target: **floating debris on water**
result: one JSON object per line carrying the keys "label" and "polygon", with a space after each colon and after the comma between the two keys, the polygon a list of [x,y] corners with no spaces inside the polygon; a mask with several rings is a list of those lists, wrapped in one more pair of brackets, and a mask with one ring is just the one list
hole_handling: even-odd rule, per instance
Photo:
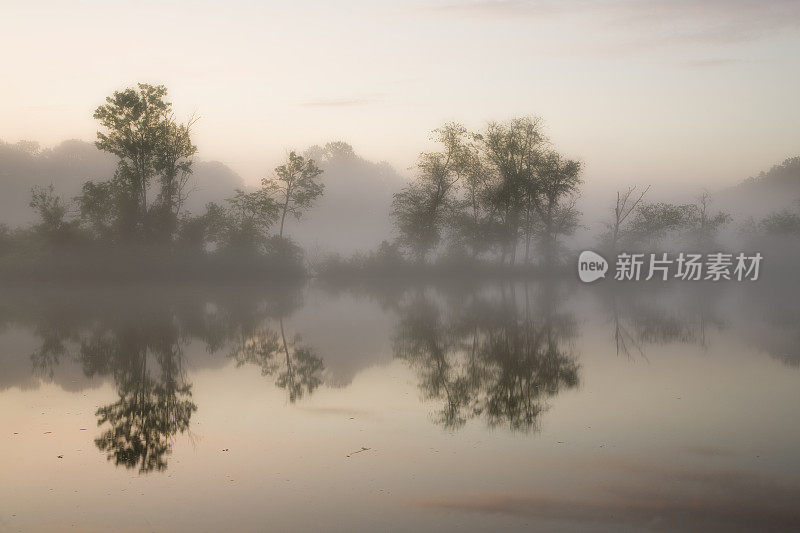
{"label": "floating debris on water", "polygon": [[356,451],[352,452],[345,457],[349,457],[348,458],[355,454],[370,450],[372,448],[362,447],[362,448]]}

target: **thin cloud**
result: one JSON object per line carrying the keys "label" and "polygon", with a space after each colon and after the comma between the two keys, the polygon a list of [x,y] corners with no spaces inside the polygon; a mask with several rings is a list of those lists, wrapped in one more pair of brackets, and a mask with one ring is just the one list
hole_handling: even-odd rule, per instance
{"label": "thin cloud", "polygon": [[549,16],[570,10],[562,8],[565,4],[554,2],[534,2],[523,0],[480,0],[476,1],[470,1],[434,3],[421,6],[421,10],[441,14],[513,17],[522,15],[527,16]]}
{"label": "thin cloud", "polygon": [[707,0],[701,3],[694,0],[646,0],[632,1],[612,0],[589,2],[582,0],[555,2],[547,0],[464,0],[445,2],[432,2],[420,6],[421,10],[442,16],[487,17],[514,19],[521,17],[542,18],[559,15],[584,16],[591,25],[613,29],[624,41],[626,35],[641,35],[630,44],[637,47],[654,46],[679,42],[689,44],[733,44],[751,41],[773,34],[800,28],[800,2],[785,0],[766,2],[762,0]]}
{"label": "thin cloud", "polygon": [[692,60],[684,62],[682,65],[693,68],[714,68],[740,64],[744,63],[745,60],[733,58],[719,58],[717,59],[706,59]]}
{"label": "thin cloud", "polygon": [[378,99],[373,97],[366,97],[362,98],[324,98],[309,100],[301,103],[300,105],[304,107],[349,107],[365,105],[374,103],[378,101]]}

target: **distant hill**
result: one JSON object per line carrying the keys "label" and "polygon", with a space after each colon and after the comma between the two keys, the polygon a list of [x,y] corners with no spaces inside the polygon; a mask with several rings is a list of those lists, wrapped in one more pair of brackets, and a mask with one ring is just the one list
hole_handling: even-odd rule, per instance
{"label": "distant hill", "polygon": [[732,213],[738,219],[742,219],[752,216],[758,219],[769,213],[789,207],[797,207],[797,203],[800,199],[800,157],[791,157],[756,176],[747,179],[735,186],[720,191],[714,194],[714,206]]}
{"label": "distant hill", "polygon": [[[78,194],[84,182],[88,180],[103,181],[112,177],[116,167],[116,158],[97,149],[93,144],[78,140],[67,140],[52,148],[42,149],[37,142],[25,141],[13,144],[0,141],[0,222],[13,226],[27,225],[36,218],[29,206],[31,188],[35,185],[53,185],[58,193],[67,198],[72,198]],[[187,210],[197,213],[202,211],[207,202],[220,201],[232,195],[235,189],[244,187],[244,181],[237,173],[222,163],[214,161],[195,161],[191,192],[186,205]]]}
{"label": "distant hill", "polygon": [[334,251],[346,255],[375,248],[383,240],[390,240],[392,236],[392,226],[389,216],[393,194],[401,189],[408,181],[386,162],[377,163],[369,161],[357,155],[349,144],[342,142],[332,142],[322,146],[313,146],[303,154],[315,160],[323,170],[322,181],[325,185],[324,195],[308,214],[299,221],[287,222],[287,234],[305,248],[312,260],[316,255]]}
{"label": "distant hill", "polygon": [[97,150],[92,144],[77,140],[67,140],[50,149],[41,149],[38,143],[27,141],[11,144],[0,141],[0,222],[13,226],[25,225],[33,221],[34,215],[29,206],[31,188],[35,185],[44,185],[53,184],[59,194],[72,197],[78,193],[83,182],[87,180],[103,180],[113,175],[115,164],[114,157]]}

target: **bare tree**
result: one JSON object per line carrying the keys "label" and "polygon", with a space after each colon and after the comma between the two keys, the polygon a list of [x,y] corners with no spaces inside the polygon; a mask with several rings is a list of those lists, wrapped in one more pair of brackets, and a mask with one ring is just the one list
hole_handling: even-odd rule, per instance
{"label": "bare tree", "polygon": [[618,243],[622,229],[626,220],[634,211],[641,202],[643,198],[650,188],[649,184],[637,197],[633,196],[637,188],[636,186],[629,187],[625,192],[617,192],[616,204],[614,210],[614,220],[611,226],[611,245],[612,253],[616,253]]}

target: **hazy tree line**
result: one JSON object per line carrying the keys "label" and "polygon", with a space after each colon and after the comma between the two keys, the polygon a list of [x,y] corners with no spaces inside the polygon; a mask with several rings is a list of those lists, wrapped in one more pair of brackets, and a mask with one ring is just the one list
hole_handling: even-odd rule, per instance
{"label": "hazy tree line", "polygon": [[[743,225],[742,232],[750,236],[766,235],[776,237],[800,237],[800,196],[794,196],[795,200],[792,206],[774,211],[759,219],[752,217],[747,218]],[[793,195],[791,189],[800,182],[800,157],[791,157],[780,164],[773,166],[768,172],[762,172],[757,178],[751,178],[745,182],[745,186],[757,185],[761,183],[767,183],[778,189],[789,189],[789,194]]]}
{"label": "hazy tree line", "polygon": [[[647,202],[648,188],[630,187],[616,193],[616,199],[599,240],[603,249],[613,254],[620,250],[635,251],[651,251],[678,246],[688,250],[708,250],[731,244],[731,231],[740,245],[748,247],[766,245],[770,242],[792,240],[800,237],[800,198],[795,203],[795,207],[776,210],[758,218],[751,216],[735,222],[731,213],[714,208],[714,198],[706,191],[697,197],[694,203]],[[787,170],[794,166],[795,176],[800,177],[800,158],[791,158],[773,169]],[[724,229],[730,229],[726,244],[722,234]]]}
{"label": "hazy tree line", "polygon": [[719,231],[733,220],[729,213],[712,209],[712,199],[709,193],[705,192],[697,198],[696,203],[686,204],[675,204],[663,202],[648,202],[644,200],[650,187],[638,191],[636,187],[631,187],[624,191],[617,192],[612,214],[601,237],[602,246],[612,254],[620,250],[652,250],[666,241],[683,244],[693,249],[706,249],[716,244]]}
{"label": "hazy tree line", "polygon": [[[177,257],[234,263],[250,260],[275,260],[297,272],[304,271],[304,252],[287,233],[288,223],[310,211],[324,194],[323,172],[314,159],[330,151],[347,155],[348,145],[333,143],[301,154],[293,150],[255,190],[236,189],[226,200],[208,203],[200,213],[184,209],[194,187],[192,179],[197,149],[191,138],[196,119],[177,120],[165,87],[142,84],[115,93],[93,112],[99,126],[95,147],[116,158],[116,169],[110,179],[85,181],[79,194],[69,200],[57,194],[53,186],[34,186],[29,205],[39,216],[33,227],[17,231],[0,225],[0,256],[31,256],[40,264],[48,263],[30,250],[95,252],[107,256],[117,250],[145,250],[141,257]],[[420,154],[414,178],[394,194],[389,215],[396,232],[371,253],[343,260],[333,256],[314,265],[320,275],[343,269],[352,271],[421,268],[435,264],[482,265],[489,268],[537,265],[548,270],[557,266],[567,250],[565,241],[581,227],[576,202],[580,195],[582,163],[557,152],[547,138],[540,118],[526,117],[491,123],[478,132],[450,122],[432,132],[439,149]],[[696,249],[715,247],[722,230],[732,224],[731,214],[713,208],[712,196],[706,192],[693,203],[649,202],[649,188],[632,187],[618,192],[599,242],[604,251],[651,250],[679,244]],[[794,208],[739,222],[739,234],[752,241],[765,236],[800,237],[800,209]],[[751,182],[794,182],[800,174],[800,158],[792,158]]]}

